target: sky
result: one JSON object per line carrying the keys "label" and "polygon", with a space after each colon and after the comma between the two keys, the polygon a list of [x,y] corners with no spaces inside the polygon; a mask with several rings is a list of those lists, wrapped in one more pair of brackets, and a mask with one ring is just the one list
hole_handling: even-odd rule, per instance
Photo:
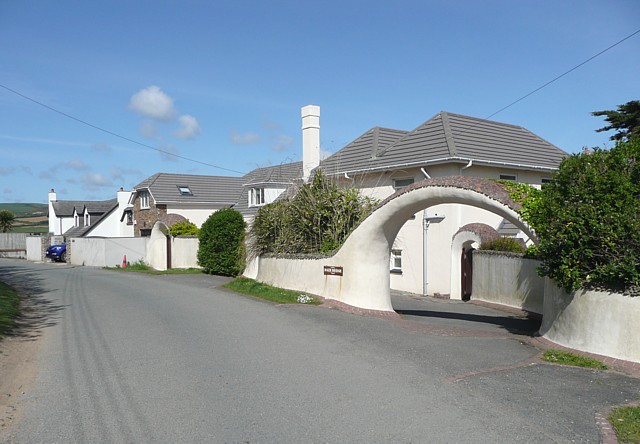
{"label": "sky", "polygon": [[[0,0],[0,202],[45,202],[52,187],[60,200],[99,200],[113,198],[120,186],[128,190],[156,172],[240,176],[255,168],[301,160],[301,107],[312,103],[321,107],[321,148],[324,156],[337,151],[374,126],[411,131],[441,111],[485,118],[640,29],[640,2],[636,0],[502,0],[342,1],[236,0],[230,1],[62,0]],[[640,33],[494,116],[490,119],[522,126],[571,154],[587,146],[611,147],[610,134],[594,132],[605,125],[603,118],[590,116],[592,111],[614,109],[627,101],[640,99]]]}

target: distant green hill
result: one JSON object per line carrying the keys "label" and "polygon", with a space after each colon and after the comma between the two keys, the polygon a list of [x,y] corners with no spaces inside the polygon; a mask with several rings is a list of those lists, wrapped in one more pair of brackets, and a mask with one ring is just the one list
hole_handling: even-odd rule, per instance
{"label": "distant green hill", "polygon": [[15,214],[17,218],[34,217],[43,216],[47,216],[48,210],[48,205],[39,203],[0,203],[0,210],[7,210]]}

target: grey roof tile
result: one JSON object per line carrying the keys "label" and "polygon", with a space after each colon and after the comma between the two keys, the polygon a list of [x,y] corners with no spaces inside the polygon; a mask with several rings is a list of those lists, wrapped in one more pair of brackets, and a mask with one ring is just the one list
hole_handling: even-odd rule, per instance
{"label": "grey roof tile", "polygon": [[[522,127],[451,113],[441,112],[410,132],[395,130],[373,128],[339,151],[322,162],[321,166],[324,171],[330,174],[337,174],[385,169],[410,165],[426,165],[430,163],[475,161],[547,169],[556,169],[562,158],[568,156],[565,152]],[[376,132],[384,136],[387,143],[382,146],[376,146]]]}
{"label": "grey roof tile", "polygon": [[[175,174],[168,173],[156,173],[134,187],[135,191],[148,188],[153,196],[155,201],[160,204],[169,203],[214,204],[232,205],[237,201],[244,179],[240,177]],[[193,195],[184,195],[180,193],[178,186],[188,186]]]}

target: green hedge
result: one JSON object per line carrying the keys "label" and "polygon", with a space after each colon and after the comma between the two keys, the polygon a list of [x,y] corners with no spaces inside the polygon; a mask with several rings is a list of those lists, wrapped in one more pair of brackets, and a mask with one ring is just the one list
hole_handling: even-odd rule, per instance
{"label": "green hedge", "polygon": [[226,208],[213,213],[202,226],[199,233],[198,263],[206,273],[228,276],[238,276],[244,267],[244,245],[245,223],[240,213],[230,208]]}

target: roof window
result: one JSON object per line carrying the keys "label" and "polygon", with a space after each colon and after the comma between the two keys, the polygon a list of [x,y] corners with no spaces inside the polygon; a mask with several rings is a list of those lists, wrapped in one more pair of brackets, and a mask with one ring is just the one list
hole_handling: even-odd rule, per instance
{"label": "roof window", "polygon": [[181,195],[188,196],[192,196],[193,194],[189,187],[190,186],[177,186],[179,191]]}

